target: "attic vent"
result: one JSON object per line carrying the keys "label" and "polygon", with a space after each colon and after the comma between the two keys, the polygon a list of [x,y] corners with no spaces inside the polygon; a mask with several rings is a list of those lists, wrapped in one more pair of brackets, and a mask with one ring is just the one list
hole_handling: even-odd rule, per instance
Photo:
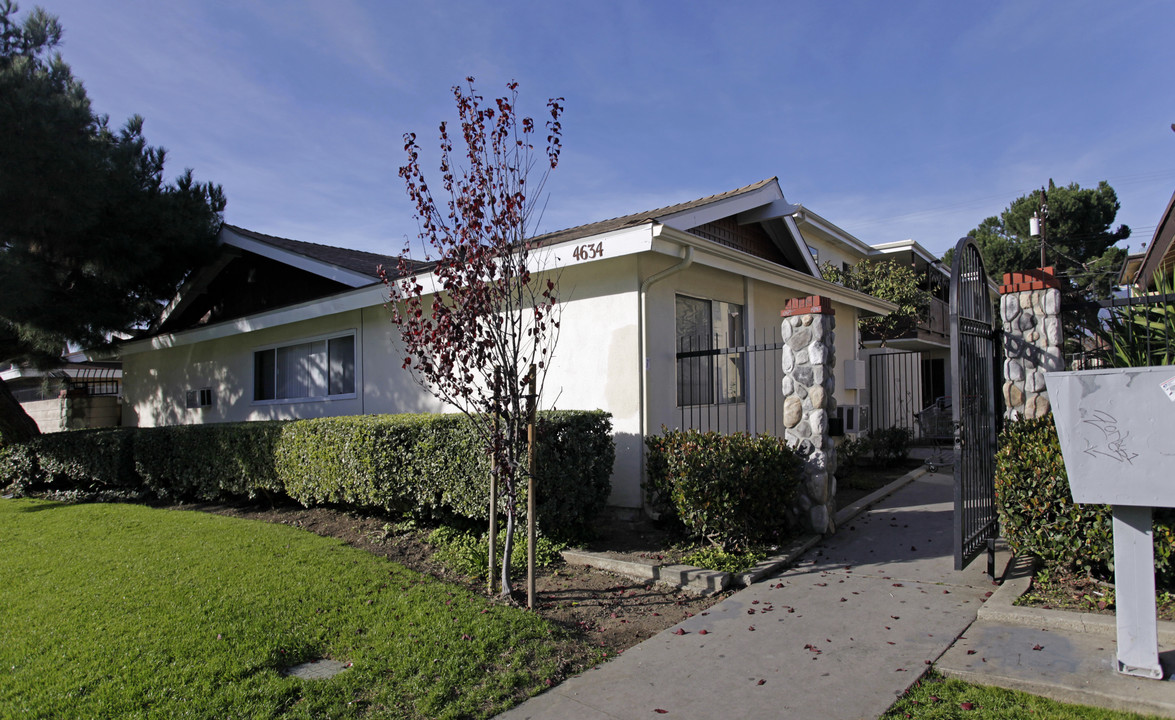
{"label": "attic vent", "polygon": [[741,226],[734,218],[724,218],[713,222],[690,228],[689,232],[721,245],[744,252],[787,267],[792,267],[771,238],[757,222]]}
{"label": "attic vent", "polygon": [[213,392],[211,388],[201,388],[203,389],[191,390],[186,391],[186,408],[191,409],[213,406]]}

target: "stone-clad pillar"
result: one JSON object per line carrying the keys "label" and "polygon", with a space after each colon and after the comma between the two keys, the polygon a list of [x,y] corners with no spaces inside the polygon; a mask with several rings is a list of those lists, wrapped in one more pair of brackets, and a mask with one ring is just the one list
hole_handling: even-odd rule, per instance
{"label": "stone-clad pillar", "polygon": [[1044,381],[1044,372],[1063,370],[1063,337],[1060,314],[1060,286],[1052,266],[1018,273],[1004,274],[1000,292],[1001,296],[1000,309],[1003,326],[1005,359],[1003,392],[1006,408],[1005,417],[1009,419],[1044,417],[1051,409]]}
{"label": "stone-clad pillar", "polygon": [[835,411],[833,368],[835,364],[834,336],[835,320],[830,300],[826,297],[809,296],[788,301],[782,313],[782,357],[785,439],[804,459],[804,482],[795,507],[796,514],[815,532],[830,533],[834,531],[836,481],[835,476],[836,452],[828,430],[829,418]]}

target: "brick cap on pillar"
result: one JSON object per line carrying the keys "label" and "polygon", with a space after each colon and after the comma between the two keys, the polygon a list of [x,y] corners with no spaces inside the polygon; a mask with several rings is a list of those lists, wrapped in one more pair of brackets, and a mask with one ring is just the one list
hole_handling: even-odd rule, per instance
{"label": "brick cap on pillar", "polygon": [[1055,274],[1055,266],[1050,266],[1043,268],[1037,268],[1021,272],[1007,273],[1003,274],[1003,281],[999,288],[1000,295],[1016,292],[1051,289],[1060,289],[1060,283]]}
{"label": "brick cap on pillar", "polygon": [[790,317],[799,315],[814,314],[835,315],[834,311],[831,305],[831,300],[827,297],[811,295],[806,297],[789,299],[781,313],[781,317]]}

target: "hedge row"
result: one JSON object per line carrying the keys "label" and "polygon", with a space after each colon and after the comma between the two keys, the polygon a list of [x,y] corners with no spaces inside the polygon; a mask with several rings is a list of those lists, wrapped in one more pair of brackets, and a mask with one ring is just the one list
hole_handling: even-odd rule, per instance
{"label": "hedge row", "polygon": [[[284,495],[305,505],[335,504],[419,518],[480,521],[488,518],[487,487],[489,463],[468,420],[460,415],[386,415],[341,417],[285,422],[249,422],[151,428],[119,428],[47,434],[21,445],[0,449],[0,487],[132,491],[168,500],[193,499],[211,501]],[[608,412],[554,411],[539,414],[538,474],[536,478],[537,521],[546,535],[567,539],[583,535],[607,500],[615,454]]]}
{"label": "hedge row", "polygon": [[783,439],[763,435],[703,433],[696,430],[674,431],[646,439],[647,489],[657,510],[677,519],[696,537],[708,539],[725,551],[740,550],[752,544],[777,541],[787,533],[791,506],[801,483],[801,461]]}
{"label": "hedge row", "polygon": [[[1112,519],[1109,505],[1074,504],[1052,415],[1039,419],[1008,422],[1002,432],[996,459],[995,483],[997,510],[1003,534],[1013,552],[1036,555],[1049,565],[1102,574],[1113,567]],[[1155,509],[1154,530],[1155,567],[1158,573],[1169,578],[1175,570],[1175,511]]]}

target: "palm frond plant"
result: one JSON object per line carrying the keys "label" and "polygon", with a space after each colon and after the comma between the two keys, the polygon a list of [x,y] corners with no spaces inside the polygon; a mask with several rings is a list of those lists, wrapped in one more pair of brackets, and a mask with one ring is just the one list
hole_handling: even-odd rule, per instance
{"label": "palm frond plant", "polygon": [[1106,321],[1097,332],[1106,367],[1143,367],[1175,364],[1175,271],[1155,274],[1155,291],[1145,294],[1136,294],[1132,291],[1127,304],[1111,307]]}

